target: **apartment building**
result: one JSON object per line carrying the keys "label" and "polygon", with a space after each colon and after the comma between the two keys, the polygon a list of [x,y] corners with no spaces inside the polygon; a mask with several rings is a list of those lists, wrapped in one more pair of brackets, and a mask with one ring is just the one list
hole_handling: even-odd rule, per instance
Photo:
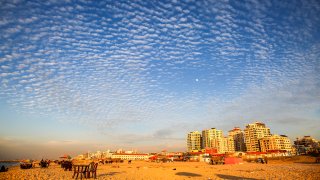
{"label": "apartment building", "polygon": [[290,139],[287,136],[283,135],[277,135],[275,134],[268,137],[264,137],[259,140],[260,146],[261,153],[262,152],[268,152],[274,150],[284,150],[289,153],[291,154],[292,152],[292,147]]}
{"label": "apartment building", "polygon": [[234,150],[237,151],[245,152],[246,151],[245,136],[243,131],[238,127],[234,127],[231,131],[230,129],[228,136],[233,138],[234,142]]}
{"label": "apartment building", "polygon": [[223,151],[222,143],[223,139],[223,135],[222,130],[218,130],[215,128],[210,128],[212,129],[203,130],[202,133],[202,147],[205,148],[216,148],[218,151],[219,152]]}
{"label": "apartment building", "polygon": [[270,128],[266,127],[267,126],[263,123],[259,122],[256,122],[252,124],[248,124],[245,128],[244,133],[245,131],[245,140],[246,148],[248,152],[258,152],[260,151],[260,147],[259,140],[265,137],[267,137],[271,136],[270,132]]}
{"label": "apartment building", "polygon": [[187,146],[188,152],[195,151],[195,150],[200,151],[202,148],[201,143],[202,145],[202,140],[201,133],[198,131],[195,131],[188,133],[187,138]]}
{"label": "apartment building", "polygon": [[233,137],[229,136],[230,137],[223,137],[221,143],[221,144],[218,150],[219,153],[234,153],[235,151],[234,141]]}
{"label": "apartment building", "polygon": [[220,142],[222,137],[222,130],[218,130],[215,128],[210,128],[212,129],[204,130],[202,132],[202,145],[204,148],[209,147],[209,148],[214,147],[220,146],[219,145]]}

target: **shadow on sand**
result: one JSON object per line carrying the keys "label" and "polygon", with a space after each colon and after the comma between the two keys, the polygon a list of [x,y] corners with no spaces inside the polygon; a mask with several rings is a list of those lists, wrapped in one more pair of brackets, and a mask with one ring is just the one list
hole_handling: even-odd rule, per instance
{"label": "shadow on sand", "polygon": [[122,173],[120,172],[108,172],[110,173],[106,173],[98,175],[97,177],[100,177],[111,176]]}
{"label": "shadow on sand", "polygon": [[295,162],[293,163],[300,164],[319,164],[320,166],[320,163],[310,162]]}
{"label": "shadow on sand", "polygon": [[216,174],[216,176],[218,176],[220,178],[225,179],[240,180],[259,180],[254,178],[250,178],[235,176],[221,174]]}
{"label": "shadow on sand", "polygon": [[188,172],[177,172],[176,175],[182,176],[195,177],[199,177],[203,175]]}

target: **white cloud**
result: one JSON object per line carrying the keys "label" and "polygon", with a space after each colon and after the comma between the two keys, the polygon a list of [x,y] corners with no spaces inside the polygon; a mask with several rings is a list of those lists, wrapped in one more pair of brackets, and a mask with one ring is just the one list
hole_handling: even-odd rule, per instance
{"label": "white cloud", "polygon": [[[191,120],[204,119],[200,125],[215,123],[224,120],[234,123],[239,117],[246,123],[248,119],[257,118],[268,119],[272,122],[286,122],[291,118],[298,118],[309,111],[292,101],[292,96],[302,101],[306,101],[305,105],[314,108],[314,103],[305,89],[300,88],[294,83],[305,81],[306,74],[314,80],[305,86],[312,87],[319,82],[316,72],[319,68],[319,44],[316,31],[319,25],[319,6],[304,4],[299,9],[279,18],[279,12],[271,7],[285,6],[280,2],[269,3],[263,2],[230,3],[226,1],[208,2],[188,4],[184,2],[168,3],[156,2],[151,8],[145,3],[101,3],[107,8],[97,8],[96,2],[85,1],[81,3],[65,6],[58,6],[59,2],[46,2],[45,6],[51,7],[44,12],[39,3],[26,3],[31,8],[21,9],[6,2],[2,8],[7,12],[0,21],[0,49],[2,53],[0,57],[0,67],[4,71],[0,73],[1,88],[0,95],[5,97],[12,106],[26,113],[42,113],[48,117],[55,116],[57,120],[82,124],[86,126],[117,127],[128,124],[135,127],[145,123],[151,125],[159,123],[176,121],[194,124]],[[201,108],[210,107],[211,102],[206,99],[223,99],[221,105],[214,103],[214,109],[218,106],[221,111],[206,109],[204,115],[200,114]],[[302,110],[294,113],[295,117],[290,117],[286,112],[270,113],[283,106],[289,106],[288,112],[293,112],[295,107]],[[185,118],[184,111],[195,112],[190,116]],[[275,92],[277,87],[284,93],[280,96]],[[295,90],[303,92],[292,92],[288,85],[293,85]],[[193,84],[195,78],[201,79],[198,84]],[[182,134],[174,134],[171,138],[177,138]],[[240,108],[229,112],[228,108]],[[141,135],[151,137],[152,133]],[[240,113],[252,110],[249,114]],[[225,103],[226,99],[233,104]],[[315,120],[309,117],[310,123]],[[289,11],[294,6],[288,6]],[[300,97],[303,93],[307,97]]]}

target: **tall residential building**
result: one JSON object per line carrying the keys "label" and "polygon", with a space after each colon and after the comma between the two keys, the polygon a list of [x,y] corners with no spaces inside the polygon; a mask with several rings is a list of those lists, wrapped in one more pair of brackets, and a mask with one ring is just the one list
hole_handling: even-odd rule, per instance
{"label": "tall residential building", "polygon": [[260,146],[259,141],[261,138],[268,137],[271,135],[270,132],[270,128],[266,127],[267,126],[263,123],[259,122],[255,122],[255,123],[247,125],[244,131],[245,133],[245,140],[246,148],[248,152],[259,152],[260,150]]}
{"label": "tall residential building", "polygon": [[270,135],[272,136],[262,138],[259,140],[261,152],[267,152],[271,150],[284,150],[289,153],[292,153],[292,147],[290,139],[287,136],[283,135],[279,135],[273,134],[275,135]]}
{"label": "tall residential building", "polygon": [[233,137],[229,136],[230,137],[223,137],[221,142],[220,147],[218,150],[219,150],[219,153],[227,153],[227,152],[231,153],[235,152],[234,140]]}
{"label": "tall residential building", "polygon": [[233,137],[234,143],[234,147],[235,151],[242,151],[242,152],[246,151],[245,138],[244,132],[238,127],[235,127],[235,128],[229,131],[229,137]]}
{"label": "tall residential building", "polygon": [[222,145],[221,147],[222,139],[222,130],[218,130],[215,128],[210,128],[212,129],[204,130],[202,132],[202,147],[205,148],[217,148],[218,152],[222,150]]}
{"label": "tall residential building", "polygon": [[201,138],[201,133],[197,131],[193,131],[193,132],[188,133],[187,138],[187,146],[188,152],[190,152],[194,150],[200,150],[202,149],[201,144],[202,136]]}

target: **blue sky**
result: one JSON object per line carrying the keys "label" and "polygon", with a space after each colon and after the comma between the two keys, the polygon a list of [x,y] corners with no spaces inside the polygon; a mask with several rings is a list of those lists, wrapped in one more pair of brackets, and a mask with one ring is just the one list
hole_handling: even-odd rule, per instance
{"label": "blue sky", "polygon": [[29,157],[40,158],[45,156],[56,157],[64,153],[76,154],[88,151],[122,148],[127,149],[136,149],[147,152],[167,149],[172,151],[186,149],[185,136],[190,131],[215,127],[223,130],[225,134],[236,125],[242,128],[247,124],[257,121],[265,122],[274,134],[286,134],[292,139],[306,135],[320,139],[319,127],[320,123],[320,60],[320,4],[317,0],[297,1],[227,1],[102,1],[30,1],[16,0],[14,1],[0,1],[0,143],[1,150],[0,158],[22,158]]}

